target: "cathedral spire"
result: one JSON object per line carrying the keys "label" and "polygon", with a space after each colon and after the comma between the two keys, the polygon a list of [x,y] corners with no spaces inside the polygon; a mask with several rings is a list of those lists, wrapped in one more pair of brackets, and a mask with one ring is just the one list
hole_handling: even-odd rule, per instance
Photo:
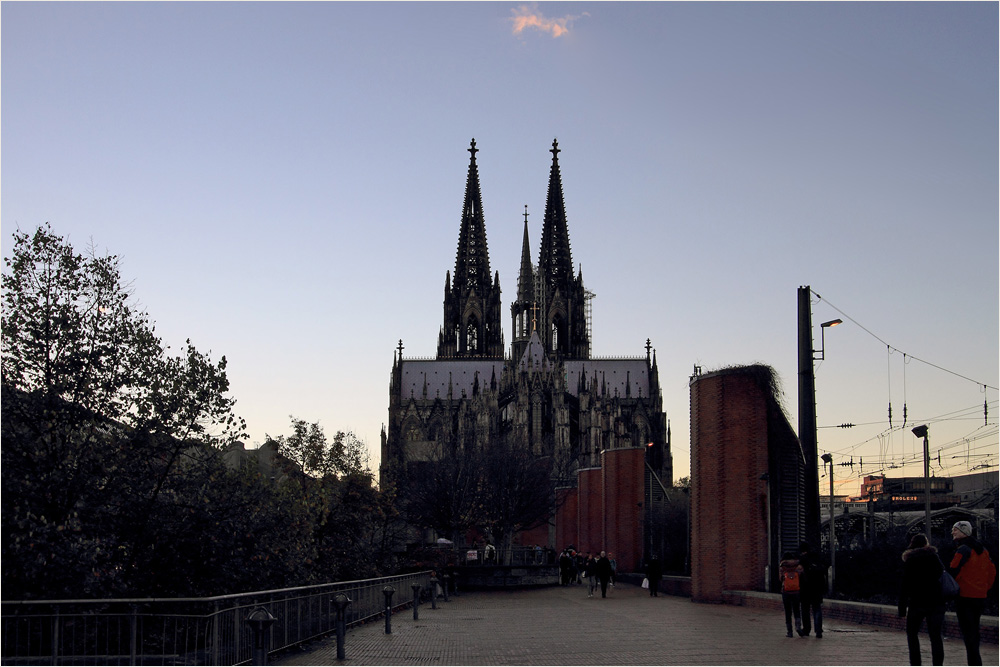
{"label": "cathedral spire", "polygon": [[558,147],[558,143],[555,139],[550,150],[553,156],[550,171],[546,204],[543,221],[542,239],[539,257],[539,271],[547,289],[552,294],[558,289],[566,292],[568,283],[573,279],[572,259],[558,156],[561,151]]}
{"label": "cathedral spire", "polygon": [[454,276],[454,286],[465,288],[477,288],[482,295],[488,293],[491,283],[491,275],[479,177],[476,156],[477,150],[474,138],[468,151],[471,155],[467,179]]}
{"label": "cathedral spire", "polygon": [[528,230],[528,217],[527,206],[525,204],[523,237],[520,270],[518,280],[518,301],[526,302],[530,302],[534,300],[534,272],[530,254],[530,248]]}
{"label": "cathedral spire", "polygon": [[446,277],[444,307],[444,320],[438,343],[438,357],[472,357],[503,358],[503,342],[500,318],[500,293],[499,276],[491,275],[481,191],[476,156],[479,151],[473,138],[469,147],[470,159],[464,198],[454,274]]}
{"label": "cathedral spire", "polygon": [[540,330],[546,349],[551,351],[555,357],[566,359],[583,359],[590,357],[589,327],[586,312],[586,291],[583,285],[582,268],[579,275],[574,278],[572,257],[558,156],[561,151],[558,146],[558,141],[554,139],[551,150],[552,158],[543,223],[541,246],[539,254],[535,298],[541,304],[542,314]]}

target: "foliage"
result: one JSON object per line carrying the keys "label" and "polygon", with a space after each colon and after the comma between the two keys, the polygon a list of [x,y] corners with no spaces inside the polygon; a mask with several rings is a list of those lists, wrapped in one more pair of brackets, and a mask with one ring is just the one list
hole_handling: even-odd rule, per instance
{"label": "foliage", "polygon": [[365,446],[352,434],[340,432],[329,442],[318,425],[293,419],[291,435],[276,439],[287,458],[284,476],[277,482],[255,454],[242,451],[243,422],[234,415],[224,359],[214,362],[188,342],[181,354],[172,357],[121,279],[117,257],[80,254],[46,225],[29,235],[17,231],[3,277],[2,352],[2,563],[4,598],[69,598],[213,595],[372,575],[394,564],[383,555],[397,517],[393,507],[394,493],[376,491],[364,457]]}
{"label": "foliage", "polygon": [[422,527],[431,528],[457,542],[468,531],[472,530],[491,537],[504,553],[508,553],[512,539],[517,532],[536,527],[548,519],[554,507],[554,489],[552,479],[551,458],[535,456],[512,436],[496,438],[489,446],[441,456],[412,466],[407,487],[408,515],[411,522]]}

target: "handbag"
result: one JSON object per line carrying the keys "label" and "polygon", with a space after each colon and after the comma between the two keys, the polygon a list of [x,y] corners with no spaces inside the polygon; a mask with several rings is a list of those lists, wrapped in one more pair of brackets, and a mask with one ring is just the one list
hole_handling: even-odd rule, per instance
{"label": "handbag", "polygon": [[644,590],[649,588],[649,580],[648,578],[644,578],[642,582],[641,586]]}
{"label": "handbag", "polygon": [[946,601],[958,597],[960,591],[960,587],[958,583],[950,573],[945,569],[939,577],[939,584],[942,595]]}

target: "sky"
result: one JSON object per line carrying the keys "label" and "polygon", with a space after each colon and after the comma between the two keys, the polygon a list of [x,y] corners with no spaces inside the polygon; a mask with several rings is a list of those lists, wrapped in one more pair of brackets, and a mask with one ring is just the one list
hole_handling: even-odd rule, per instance
{"label": "sky", "polygon": [[[349,429],[367,443],[376,470],[394,352],[401,339],[408,357],[433,357],[443,316],[444,275],[454,267],[470,143],[475,137],[492,271],[499,272],[504,304],[515,299],[525,206],[536,263],[553,139],[557,137],[573,258],[593,293],[593,355],[644,356],[647,337],[656,351],[664,405],[671,428],[675,479],[689,474],[689,381],[693,371],[763,362],[778,372],[790,424],[797,426],[797,288],[811,286],[815,344],[826,352],[816,366],[818,446],[838,463],[837,494],[856,494],[863,474],[920,475],[922,444],[909,429],[928,423],[933,475],[954,475],[998,469],[998,256],[998,3],[380,3],[3,3],[0,10],[0,224],[5,258],[13,235],[47,222],[81,251],[89,244],[120,256],[137,300],[175,351],[188,337],[199,350],[226,357],[236,412],[247,420],[248,447],[290,432],[290,416],[321,424],[328,436]],[[819,323],[836,318],[845,323],[820,335]]]}

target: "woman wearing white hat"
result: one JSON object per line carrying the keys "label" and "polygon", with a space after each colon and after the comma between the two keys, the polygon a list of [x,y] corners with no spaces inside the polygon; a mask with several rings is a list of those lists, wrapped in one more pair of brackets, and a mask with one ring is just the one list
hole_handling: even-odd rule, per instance
{"label": "woman wearing white hat", "polygon": [[968,665],[983,665],[980,653],[980,620],[984,609],[986,597],[996,578],[996,568],[983,544],[972,536],[973,530],[971,523],[967,521],[958,521],[953,525],[951,533],[957,547],[954,555],[949,565],[949,569],[960,586],[959,596],[956,600],[956,614],[966,647]]}

